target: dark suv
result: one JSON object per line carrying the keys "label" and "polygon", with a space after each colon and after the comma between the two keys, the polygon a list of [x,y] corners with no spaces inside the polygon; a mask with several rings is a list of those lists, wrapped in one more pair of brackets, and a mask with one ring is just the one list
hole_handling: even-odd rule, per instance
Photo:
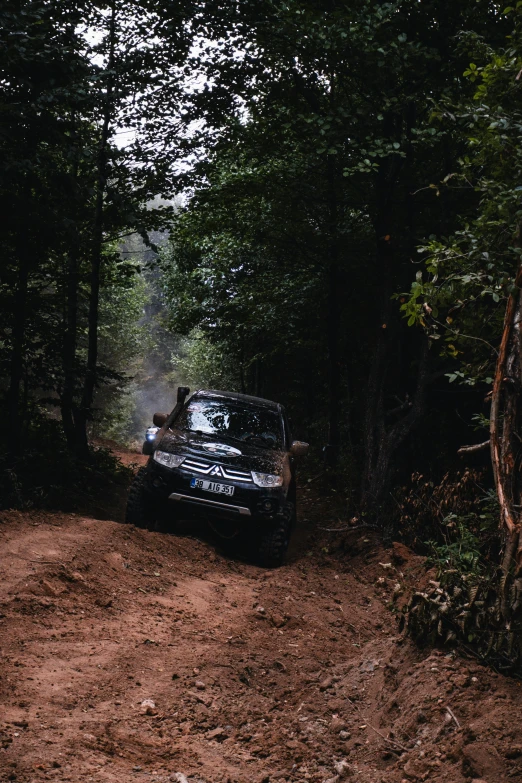
{"label": "dark suv", "polygon": [[225,523],[237,533],[248,533],[255,541],[259,560],[265,566],[278,566],[283,560],[295,520],[296,487],[294,457],[307,453],[308,444],[292,440],[286,415],[281,404],[261,398],[223,391],[198,391],[186,401],[189,390],[181,386],[178,392],[178,403],[170,415],[155,413],[153,421],[158,430],[153,440],[144,442],[144,452],[151,455],[147,465],[139,471],[130,489],[125,520],[140,527],[155,529],[159,518],[186,518],[196,513],[212,522]]}

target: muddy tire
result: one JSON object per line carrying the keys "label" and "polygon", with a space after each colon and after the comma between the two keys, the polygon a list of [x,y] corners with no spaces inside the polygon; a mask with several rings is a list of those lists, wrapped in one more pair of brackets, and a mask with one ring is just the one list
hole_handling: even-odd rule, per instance
{"label": "muddy tire", "polygon": [[126,523],[131,524],[142,529],[155,530],[157,526],[156,504],[145,488],[146,467],[140,468],[131,485],[128,496],[125,519]]}
{"label": "muddy tire", "polygon": [[290,534],[295,521],[295,505],[288,502],[285,515],[280,518],[274,527],[260,535],[258,540],[257,557],[259,564],[264,567],[271,568],[275,568],[281,566],[284,560],[288,547],[290,538]]}

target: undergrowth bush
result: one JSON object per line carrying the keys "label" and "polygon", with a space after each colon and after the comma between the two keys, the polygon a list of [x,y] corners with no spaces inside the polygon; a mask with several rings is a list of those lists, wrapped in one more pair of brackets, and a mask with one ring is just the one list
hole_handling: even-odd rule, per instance
{"label": "undergrowth bush", "polygon": [[[474,571],[465,572],[454,568],[439,572],[437,580],[431,580],[427,588],[414,592],[404,612],[402,623],[409,635],[421,646],[443,644],[463,647],[484,661],[501,670],[522,676],[522,619],[519,611],[514,611],[510,622],[507,626],[500,611],[503,598],[502,589],[503,580],[499,569],[483,563],[482,572]],[[508,596],[510,605],[520,608],[522,593],[522,580],[516,580],[513,590],[518,594]]]}
{"label": "undergrowth bush", "polygon": [[429,550],[428,561],[442,572],[448,569],[455,569],[460,573],[482,573],[490,569],[498,556],[499,544],[499,507],[496,495],[492,490],[484,491],[477,485],[477,497],[474,503],[474,511],[460,514],[453,511],[448,514],[438,523],[439,531],[439,539],[426,541],[426,546]]}
{"label": "undergrowth bush", "polygon": [[106,449],[92,448],[88,462],[81,462],[73,458],[67,450],[60,422],[36,411],[29,427],[20,434],[21,447],[16,457],[9,456],[5,443],[1,449],[0,460],[0,509],[12,508],[21,509],[40,508],[56,510],[89,510],[117,486],[126,487],[131,480],[132,471],[123,465]]}
{"label": "undergrowth bush", "polygon": [[[427,564],[435,573],[424,589],[414,591],[403,615],[402,624],[413,640],[421,646],[442,644],[462,647],[500,670],[522,676],[522,580],[515,580],[511,596],[504,595],[502,574],[499,564],[499,555],[502,549],[499,528],[499,504],[494,490],[483,488],[481,472],[467,469],[452,476],[448,472],[437,486],[416,473],[412,478],[412,487],[397,498],[406,541],[427,555]],[[507,626],[500,610],[503,601],[513,608],[511,619]]]}
{"label": "undergrowth bush", "polygon": [[398,510],[397,525],[402,540],[415,550],[430,557],[435,565],[439,561],[447,567],[458,567],[465,571],[473,568],[483,561],[497,561],[500,544],[498,526],[498,503],[495,492],[487,487],[485,471],[467,468],[461,471],[447,472],[438,484],[416,472],[412,475],[411,484],[395,491],[394,498]]}

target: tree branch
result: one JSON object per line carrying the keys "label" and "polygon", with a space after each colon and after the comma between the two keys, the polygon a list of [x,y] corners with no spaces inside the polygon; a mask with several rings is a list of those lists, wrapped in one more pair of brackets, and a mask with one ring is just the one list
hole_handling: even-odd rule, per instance
{"label": "tree branch", "polygon": [[478,452],[484,450],[490,446],[490,439],[478,444],[467,446],[463,446],[458,449],[457,454],[466,454]]}

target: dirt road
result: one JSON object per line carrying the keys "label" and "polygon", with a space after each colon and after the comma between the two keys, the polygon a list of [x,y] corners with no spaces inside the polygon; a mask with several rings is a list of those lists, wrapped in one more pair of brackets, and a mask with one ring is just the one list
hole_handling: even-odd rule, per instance
{"label": "dirt road", "polygon": [[268,572],[222,553],[213,541],[141,531],[120,523],[64,514],[6,512],[0,517],[0,652],[0,780],[31,782],[46,780],[66,781],[230,783],[352,780],[364,783],[396,783],[419,780],[457,783],[475,778],[491,782],[522,780],[522,736],[518,718],[522,704],[520,684],[447,652],[420,652],[400,636],[390,604],[406,582],[422,571],[422,562],[399,545],[388,551],[376,549],[337,561],[300,538],[284,568]]}

